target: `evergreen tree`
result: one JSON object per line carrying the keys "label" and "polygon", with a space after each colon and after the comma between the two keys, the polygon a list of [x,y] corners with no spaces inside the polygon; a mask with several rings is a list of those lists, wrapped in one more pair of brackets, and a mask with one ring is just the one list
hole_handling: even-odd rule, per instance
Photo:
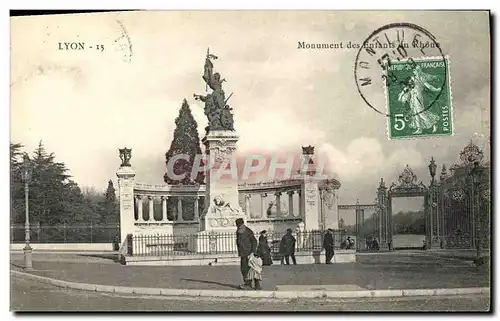
{"label": "evergreen tree", "polygon": [[24,195],[24,184],[21,179],[20,171],[22,164],[22,153],[21,149],[23,146],[18,143],[14,143],[10,142],[10,190],[11,200],[10,204],[11,216],[11,223],[19,223],[24,221],[24,212],[18,212],[19,199]]}
{"label": "evergreen tree", "polygon": [[[87,189],[84,194],[76,182],[72,180],[64,163],[57,162],[53,153],[48,154],[41,141],[30,159],[32,171],[31,179],[29,183],[29,206],[30,222],[33,226],[39,222],[43,230],[43,241],[59,242],[64,240],[68,242],[88,242],[93,235],[93,241],[100,240],[109,241],[109,230],[96,228],[90,229],[90,225],[114,224],[118,223],[118,206],[113,185],[110,180],[106,194]],[[11,223],[18,224],[24,224],[25,218],[25,196],[24,183],[21,178],[22,160],[22,145],[17,143],[10,143],[11,188]],[[12,237],[16,241],[24,241],[24,230],[15,229]],[[56,228],[44,228],[44,226],[53,226]]]}
{"label": "evergreen tree", "polygon": [[30,216],[32,222],[39,222],[46,225],[51,225],[61,223],[65,221],[61,215],[66,212],[62,201],[71,202],[74,198],[67,198],[74,195],[67,194],[70,191],[65,191],[65,187],[75,193],[73,184],[66,185],[70,176],[67,174],[67,170],[64,164],[56,162],[54,154],[48,154],[40,140],[39,146],[35,150],[31,161],[32,171],[32,178],[30,184]]}
{"label": "evergreen tree", "polygon": [[[32,224],[37,223],[44,225],[53,225],[87,223],[98,215],[86,201],[77,183],[71,180],[66,167],[64,163],[56,162],[55,157],[53,153],[47,153],[41,141],[36,149],[30,161],[32,172],[31,179],[29,183],[29,195],[30,221]],[[24,185],[20,178],[20,169],[22,165],[17,159],[20,154],[20,144],[11,144],[11,168],[17,168],[12,174],[14,179],[11,180],[13,216],[11,219],[16,223],[24,223],[25,199]]]}
{"label": "evergreen tree", "polygon": [[168,164],[169,160],[176,155],[183,154],[189,155],[189,161],[183,160],[177,160],[173,165],[173,171],[177,176],[186,173],[185,178],[181,181],[172,179],[166,172],[164,176],[164,181],[169,184],[192,184],[196,183],[203,184],[205,175],[202,171],[195,177],[191,177],[192,165],[196,156],[201,154],[200,142],[197,128],[197,124],[192,114],[186,99],[185,98],[179,112],[179,116],[175,119],[176,126],[170,148],[165,155],[166,159],[166,164]]}
{"label": "evergreen tree", "polygon": [[102,204],[103,212],[102,222],[106,224],[117,224],[119,221],[119,210],[116,196],[115,191],[112,180],[109,180],[107,189],[105,193],[105,197]]}

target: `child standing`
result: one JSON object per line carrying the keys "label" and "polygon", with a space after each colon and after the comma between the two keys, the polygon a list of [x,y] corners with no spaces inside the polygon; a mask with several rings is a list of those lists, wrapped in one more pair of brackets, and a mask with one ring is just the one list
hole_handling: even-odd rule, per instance
{"label": "child standing", "polygon": [[251,280],[255,281],[254,282],[254,289],[257,290],[261,290],[261,286],[260,283],[262,280],[262,260],[261,258],[256,256],[255,257],[253,253],[249,256],[248,262],[249,270],[247,278],[251,283]]}

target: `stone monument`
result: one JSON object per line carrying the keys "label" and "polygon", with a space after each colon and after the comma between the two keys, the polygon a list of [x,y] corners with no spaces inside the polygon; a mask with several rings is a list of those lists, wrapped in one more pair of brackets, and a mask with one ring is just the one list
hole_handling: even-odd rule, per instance
{"label": "stone monument", "polygon": [[301,206],[304,207],[301,209],[302,217],[302,221],[305,225],[305,229],[309,231],[315,230],[319,230],[321,225],[320,208],[319,182],[314,176],[316,172],[316,166],[314,162],[314,146],[309,145],[309,146],[302,147],[302,165],[300,171],[300,176],[302,180]]}
{"label": "stone monument", "polygon": [[122,243],[128,234],[133,232],[135,228],[134,223],[134,193],[135,173],[130,164],[131,154],[132,149],[126,148],[119,149],[119,155],[122,162],[119,169],[116,174],[118,178],[120,209],[120,239]]}
{"label": "stone monument", "polygon": [[[234,129],[234,121],[231,107],[227,103],[232,94],[227,99],[221,84],[226,81],[219,73],[214,72],[213,61],[219,58],[208,51],[205,60],[203,79],[206,84],[206,90],[211,89],[211,93],[204,95],[194,94],[194,98],[205,103],[204,112],[208,119],[208,125],[205,129],[206,134],[202,141],[205,146],[209,168],[206,175],[206,194],[204,211],[200,218],[200,237],[197,243],[197,252],[201,252],[206,248],[206,244],[202,244],[206,238],[202,235],[217,233],[235,233],[235,220],[240,217],[246,221],[246,216],[239,204],[238,189],[238,181],[235,155],[236,149],[236,144],[239,138]],[[218,241],[209,245],[212,251],[215,246],[219,246]],[[225,241],[227,247],[227,237]]]}

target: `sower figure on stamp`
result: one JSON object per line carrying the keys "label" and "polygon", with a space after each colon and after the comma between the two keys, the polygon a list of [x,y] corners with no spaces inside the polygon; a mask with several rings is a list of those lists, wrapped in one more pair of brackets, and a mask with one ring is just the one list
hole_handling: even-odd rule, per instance
{"label": "sower figure on stamp", "polygon": [[430,84],[430,81],[437,79],[437,77],[423,72],[419,66],[416,66],[408,82],[398,96],[398,100],[403,103],[408,103],[411,114],[409,117],[410,119],[408,126],[415,130],[414,134],[421,134],[423,130],[432,128],[433,133],[437,131],[437,124],[439,120],[439,116],[426,109],[424,98],[424,91],[427,90],[434,92],[439,92],[441,88],[436,88]]}
{"label": "sower figure on stamp", "polygon": [[[235,222],[237,227],[237,237],[236,239],[238,254],[240,257],[240,269],[244,282],[245,283],[239,287],[242,289],[252,289],[252,279],[248,279],[249,267],[249,258],[251,254],[255,254],[257,246],[257,241],[252,230],[245,225],[242,218],[238,218]],[[256,288],[260,286],[260,280],[255,279]]]}
{"label": "sower figure on stamp", "polygon": [[330,227],[324,237],[323,244],[325,250],[326,264],[332,264],[332,262],[331,261],[334,255],[334,244],[333,231]]}

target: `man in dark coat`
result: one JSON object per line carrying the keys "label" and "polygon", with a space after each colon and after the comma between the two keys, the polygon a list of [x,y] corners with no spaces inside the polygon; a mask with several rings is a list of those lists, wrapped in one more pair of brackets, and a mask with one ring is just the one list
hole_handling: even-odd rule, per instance
{"label": "man in dark coat", "polygon": [[252,280],[248,280],[247,276],[249,271],[248,260],[249,255],[256,252],[257,241],[252,230],[243,224],[245,223],[242,218],[238,218],[235,222],[237,227],[237,237],[236,239],[238,254],[240,257],[240,269],[243,277],[244,283],[240,288],[245,289],[252,289]]}
{"label": "man in dark coat", "polygon": [[289,227],[287,230],[280,243],[280,249],[282,256],[282,263],[283,261],[283,256],[287,265],[290,265],[289,260],[290,256],[292,259],[292,261],[294,265],[296,265],[295,250],[296,238],[292,235],[292,231]]}
{"label": "man in dark coat", "polygon": [[332,264],[332,262],[331,261],[334,255],[334,243],[333,230],[329,228],[326,233],[324,237],[323,244],[325,251],[326,260],[326,264]]}
{"label": "man in dark coat", "polygon": [[269,266],[273,264],[271,253],[270,246],[269,248],[267,237],[267,232],[268,231],[265,230],[261,231],[257,248],[256,255],[257,256],[261,258],[263,263],[263,266]]}

